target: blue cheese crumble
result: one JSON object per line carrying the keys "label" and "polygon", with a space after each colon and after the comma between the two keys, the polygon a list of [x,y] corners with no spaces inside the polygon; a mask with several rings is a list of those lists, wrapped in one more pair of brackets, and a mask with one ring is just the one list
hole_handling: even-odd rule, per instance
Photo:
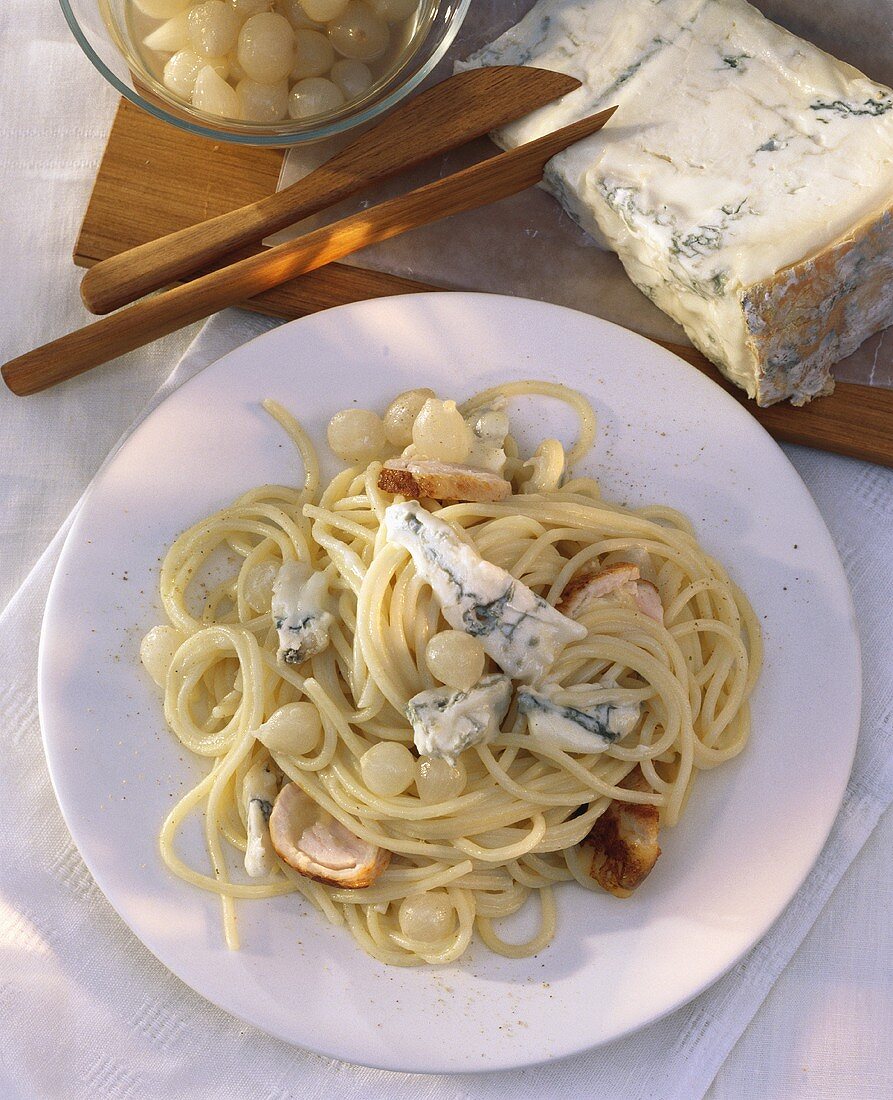
{"label": "blue cheese crumble", "polygon": [[406,707],[406,714],[413,728],[415,746],[420,755],[441,758],[454,765],[459,755],[468,747],[493,741],[500,731],[500,726],[508,710],[512,695],[511,681],[504,675],[494,674],[483,678],[468,691],[458,691],[448,688],[426,690],[411,698]]}
{"label": "blue cheese crumble", "polygon": [[281,566],[274,582],[271,609],[273,621],[279,636],[278,658],[288,664],[298,665],[325,649],[329,643],[329,632],[334,621],[332,615],[324,607],[327,596],[327,579],[323,573],[314,571],[307,563],[288,561]]}
{"label": "blue cheese crumble", "polygon": [[279,779],[273,767],[266,761],[255,765],[244,775],[243,794],[246,805],[246,816],[247,844],[244,863],[247,874],[251,877],[262,877],[271,873],[278,865],[270,836],[268,823],[279,788]]}
{"label": "blue cheese crumble", "polygon": [[587,705],[576,706],[557,701],[555,689],[548,687],[535,691],[527,687],[521,687],[517,697],[519,711],[526,716],[529,734],[541,744],[571,752],[586,753],[599,753],[632,731],[641,717],[640,704],[603,702]]}
{"label": "blue cheese crumble", "polygon": [[444,618],[454,628],[479,639],[485,651],[503,671],[513,678],[532,682],[541,679],[553,664],[562,648],[569,643],[586,637],[586,628],[566,617],[505,570],[483,559],[475,549],[463,541],[447,523],[427,512],[416,501],[388,506],[385,512],[385,523],[389,540],[409,550],[419,576],[429,583],[440,604]]}

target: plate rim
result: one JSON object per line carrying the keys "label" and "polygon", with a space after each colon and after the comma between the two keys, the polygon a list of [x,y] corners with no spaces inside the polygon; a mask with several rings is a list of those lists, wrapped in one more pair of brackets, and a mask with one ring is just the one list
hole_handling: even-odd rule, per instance
{"label": "plate rim", "polygon": [[[592,1051],[650,1026],[690,1003],[728,974],[767,934],[784,913],[814,869],[839,816],[853,766],[861,724],[863,666],[860,639],[851,588],[834,539],[808,487],[784,451],[753,415],[717,382],[662,345],[634,331],[581,310],[517,296],[463,291],[438,291],[398,295],[353,302],[297,318],[271,328],[234,347],[193,374],[130,427],[91,480],[77,506],[54,569],[42,617],[38,656],[38,708],[44,753],[56,801],[78,853],[113,910],[144,949],[193,992],[228,1015],[290,1045],[351,1064],[394,1072],[473,1075],[539,1066]],[[802,489],[802,499],[827,540],[845,593],[852,637],[854,718],[844,782],[833,800],[833,808],[793,890],[758,927],[745,946],[718,971],[660,1011],[590,1043],[556,1054],[545,1054],[522,1061],[514,1059],[458,1068],[452,1061],[431,1061],[403,1068],[385,1060],[357,1059],[326,1043],[305,1044],[252,1015],[225,1005],[196,986],[143,939],[123,913],[105,886],[105,875],[82,847],[70,817],[71,806],[62,798],[56,758],[46,731],[50,672],[46,661],[46,641],[53,602],[61,595],[67,555],[72,549],[95,495],[101,490],[105,473],[128,442],[163,406],[231,358],[285,330],[346,313],[361,313],[430,299],[448,299],[453,306],[469,299],[500,311],[503,305],[569,314],[588,323],[616,330],[639,345],[662,366],[683,370],[688,379],[716,396],[729,412],[768,440]]]}

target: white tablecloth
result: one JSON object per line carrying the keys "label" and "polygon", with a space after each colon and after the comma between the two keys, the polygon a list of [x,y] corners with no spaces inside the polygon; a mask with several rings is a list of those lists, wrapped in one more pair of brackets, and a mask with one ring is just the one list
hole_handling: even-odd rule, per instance
{"label": "white tablecloth", "polygon": [[[86,320],[77,295],[78,274],[69,256],[115,105],[115,97],[81,55],[54,4],[9,0],[0,13],[0,187],[3,198],[0,355],[5,359]],[[709,1093],[713,1100],[751,1096],[855,1098],[893,1096],[893,925],[890,920],[893,815],[887,812],[719,1071]],[[0,608],[13,595],[117,438],[169,372],[195,333],[189,330],[48,393],[22,401],[0,392]],[[21,898],[10,885],[0,891],[0,1097],[61,1096],[296,1095],[301,1075],[270,1074],[269,1084],[216,1078],[213,1039],[204,1071],[164,1060],[165,1036],[160,1036],[153,1089],[140,1089],[99,1032],[84,1076],[85,1054],[57,1034],[57,1022],[77,1001],[77,977],[56,974],[41,995],[41,971],[17,966],[36,951],[34,937],[21,919]],[[788,448],[841,545],[850,545],[854,498],[893,526],[893,482],[867,466]],[[494,1096],[551,1095],[534,1070],[528,1075],[495,1075],[483,1080],[402,1081],[393,1075],[365,1076],[366,1095]],[[84,953],[99,928],[123,948],[109,960],[116,968],[109,981],[133,984],[136,1004],[145,961],[101,898],[97,900],[96,927],[85,926]],[[192,1017],[205,1011],[209,1034],[224,1041],[216,1010],[204,1007],[170,978],[168,1026],[176,1027],[178,1000]],[[891,680],[890,629],[866,639],[867,674]],[[250,1055],[281,1058],[285,1049],[244,1027],[234,1030]],[[874,710],[866,718],[893,737],[893,699],[889,690],[871,695]],[[888,573],[875,562],[871,579],[889,624],[891,597]],[[561,1095],[593,1095],[583,1072],[564,1075]],[[331,1066],[331,1093],[355,1080],[351,1068]],[[6,739],[15,737],[26,716],[2,708]],[[59,873],[81,883],[84,870],[67,859]],[[146,1026],[135,1012],[132,1023],[118,1019],[108,1033]],[[12,821],[6,814],[0,829],[38,828],[36,821]],[[25,1021],[13,1010],[20,997],[34,1015]],[[845,502],[848,529],[835,529]],[[2,699],[13,697],[1,671]],[[27,990],[9,975],[28,974]],[[307,1063],[307,1080],[319,1080]],[[41,1060],[52,1072],[36,1072]]]}

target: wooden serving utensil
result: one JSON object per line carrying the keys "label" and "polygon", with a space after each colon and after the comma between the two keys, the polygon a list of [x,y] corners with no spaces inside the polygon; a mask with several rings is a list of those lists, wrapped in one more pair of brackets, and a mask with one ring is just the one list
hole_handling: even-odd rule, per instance
{"label": "wooden serving utensil", "polygon": [[118,254],[98,263],[85,276],[80,287],[83,300],[89,311],[102,315],[207,267],[238,248],[254,242],[373,185],[480,136],[580,87],[580,81],[565,74],[531,67],[507,66],[470,70],[445,79],[399,107],[316,170],[284,190],[247,205]]}
{"label": "wooden serving utensil", "polygon": [[280,245],[135,304],[10,361],[1,370],[7,386],[18,395],[34,394],[229,306],[252,297],[297,276],[316,269],[368,245],[394,237],[409,230],[523,191],[540,181],[545,164],[553,155],[600,130],[617,109],[612,107],[545,136]]}

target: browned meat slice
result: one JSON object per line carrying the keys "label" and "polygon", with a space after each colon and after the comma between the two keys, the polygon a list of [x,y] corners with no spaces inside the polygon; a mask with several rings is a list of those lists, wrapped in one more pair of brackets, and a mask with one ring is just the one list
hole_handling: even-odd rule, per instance
{"label": "browned meat slice", "polygon": [[[641,884],[653,868],[661,852],[658,842],[660,819],[658,807],[629,803],[613,800],[582,843],[593,851],[589,874],[604,889],[617,897],[626,898]],[[645,791],[650,789],[638,767],[620,784],[627,789]]]}
{"label": "browned meat slice", "polygon": [[596,601],[610,594],[623,590],[630,590],[640,576],[638,566],[627,562],[620,562],[601,570],[589,570],[575,576],[566,585],[556,606],[557,610],[568,616],[575,618],[586,611]]}
{"label": "browned meat slice", "polygon": [[639,580],[636,584],[636,591],[635,595],[636,605],[639,611],[658,622],[663,623],[664,610],[657,587],[651,582],[644,580]]}
{"label": "browned meat slice", "polygon": [[288,783],[280,792],[275,801],[269,821],[269,828],[273,847],[281,859],[303,875],[320,882],[344,888],[362,888],[371,884],[389,865],[391,852],[356,836],[315,802],[296,783]]}
{"label": "browned meat slice", "polygon": [[619,562],[604,569],[586,571],[572,578],[565,587],[556,606],[560,612],[572,618],[578,618],[602,598],[612,596],[635,606],[639,611],[657,621],[663,622],[663,609],[657,587],[648,581],[641,580],[638,566],[628,562]]}
{"label": "browned meat slice", "polygon": [[412,499],[427,497],[437,500],[476,502],[500,501],[511,495],[511,484],[498,475],[486,470],[461,464],[448,463],[431,460],[395,458],[386,461],[379,475],[378,487],[385,492],[400,494]]}

